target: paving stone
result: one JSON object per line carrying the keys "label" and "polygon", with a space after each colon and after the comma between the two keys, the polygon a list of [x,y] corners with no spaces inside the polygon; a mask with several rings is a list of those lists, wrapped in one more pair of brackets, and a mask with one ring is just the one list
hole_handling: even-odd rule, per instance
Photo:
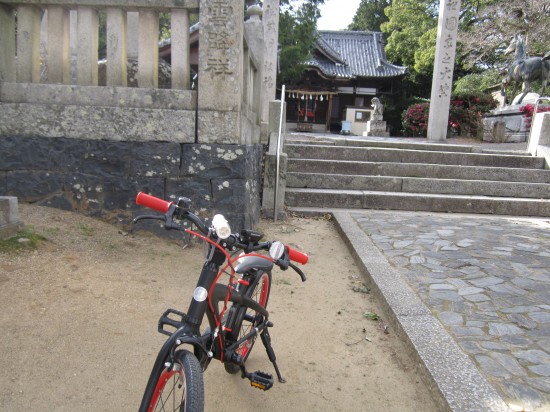
{"label": "paving stone", "polygon": [[489,323],[489,334],[494,336],[513,335],[521,334],[522,330],[515,325],[500,323]]}
{"label": "paving stone", "polygon": [[446,274],[442,272],[430,271],[427,275],[432,278],[435,279],[446,279],[447,277],[447,275]]}
{"label": "paving stone", "polygon": [[484,289],[475,287],[463,287],[458,290],[459,295],[463,296],[466,295],[470,295],[482,293],[484,292]]}
{"label": "paving stone", "polygon": [[461,297],[454,291],[436,291],[430,290],[429,294],[431,298],[433,298],[448,301],[460,301]]}
{"label": "paving stone", "polygon": [[495,312],[485,311],[487,312],[480,312],[478,311],[469,316],[470,319],[482,321],[493,321],[500,320],[500,316]]}
{"label": "paving stone", "polygon": [[489,355],[494,359],[509,372],[513,375],[522,377],[528,375],[524,369],[515,358],[507,354],[499,352],[493,352]]}
{"label": "paving stone", "polygon": [[524,384],[520,384],[515,382],[509,381],[504,381],[503,385],[506,389],[506,391],[512,395],[517,401],[513,402],[514,404],[518,404],[526,411],[531,411],[536,409],[542,406],[545,401],[543,397],[537,391],[530,387]]}
{"label": "paving stone", "polygon": [[464,298],[470,301],[474,302],[478,302],[489,301],[490,299],[491,298],[484,294],[475,294],[471,295],[465,295]]}
{"label": "paving stone", "polygon": [[512,256],[512,254],[511,252],[496,250],[492,250],[494,251],[490,251],[486,252],[490,255],[499,256]]}
{"label": "paving stone", "polygon": [[450,245],[449,246],[445,246],[441,247],[441,250],[444,251],[456,251],[460,249],[456,246]]}
{"label": "paving stone", "polygon": [[466,324],[467,327],[473,327],[482,328],[486,326],[486,322],[478,321],[467,321]]}
{"label": "paving stone", "polygon": [[465,281],[461,279],[457,279],[451,278],[453,279],[448,279],[447,282],[453,285],[457,288],[464,288],[469,287],[469,284]]}
{"label": "paving stone", "polygon": [[397,256],[395,257],[389,258],[390,262],[396,266],[404,266],[408,264],[409,263],[409,259],[405,257],[401,256]]}
{"label": "paving stone", "polygon": [[547,377],[550,377],[550,363],[545,363],[545,364],[530,366],[529,365],[529,369],[533,372],[539,375]]}
{"label": "paving stone", "polygon": [[477,327],[453,327],[452,329],[455,334],[460,337],[463,336],[480,336],[484,335],[484,334],[483,330]]}
{"label": "paving stone", "polygon": [[540,348],[548,353],[550,353],[550,340],[546,339],[539,339],[538,341],[537,339],[537,344]]}
{"label": "paving stone", "polygon": [[490,375],[497,377],[505,378],[507,379],[511,377],[511,375],[502,365],[498,364],[495,360],[488,356],[484,355],[476,355],[475,358],[479,365],[484,371]]}
{"label": "paving stone", "polygon": [[505,281],[500,278],[496,277],[485,277],[485,278],[469,280],[475,286],[482,288],[499,284],[504,282]]}
{"label": "paving stone", "polygon": [[463,325],[464,321],[463,315],[454,312],[450,312],[446,311],[447,312],[442,312],[438,313],[438,318],[446,325],[455,325],[453,326]]}
{"label": "paving stone", "polygon": [[548,394],[550,394],[550,379],[544,378],[527,378],[526,381],[529,385]]}
{"label": "paving stone", "polygon": [[486,350],[482,349],[478,343],[473,341],[462,340],[458,342],[460,343],[459,344],[466,353],[470,355],[483,354]]}
{"label": "paving stone", "polygon": [[516,324],[520,327],[524,329],[533,329],[537,327],[537,323],[523,315],[513,313],[506,316],[512,322]]}
{"label": "paving stone", "polygon": [[506,308],[502,309],[501,311],[505,313],[527,313],[533,310],[534,309],[530,306],[514,306],[516,307]]}
{"label": "paving stone", "polygon": [[456,245],[462,248],[466,248],[472,246],[475,242],[472,240],[468,239],[464,239],[456,243]]}
{"label": "paving stone", "polygon": [[425,263],[426,259],[423,256],[419,255],[414,255],[416,256],[411,256],[409,260],[411,264],[420,264]]}
{"label": "paving stone", "polygon": [[524,336],[518,335],[505,335],[500,337],[500,341],[507,344],[511,345],[511,347],[514,347],[519,349],[522,348],[529,348],[532,344],[533,346],[533,341],[530,339]]}
{"label": "paving stone", "polygon": [[513,352],[514,356],[519,359],[527,361],[534,364],[545,363],[550,363],[550,354],[544,351],[531,349],[532,350],[527,350],[517,351]]}
{"label": "paving stone", "polygon": [[434,284],[430,285],[430,289],[433,290],[456,290],[456,287],[452,285],[448,284],[444,284],[438,283],[440,284]]}
{"label": "paving stone", "polygon": [[403,241],[398,241],[393,243],[393,247],[397,249],[401,249],[405,248],[410,245],[414,243],[414,241],[412,240],[401,240]]}
{"label": "paving stone", "polygon": [[512,282],[512,283],[521,288],[530,291],[534,291],[539,290],[540,286],[540,283],[530,279],[520,277],[516,277],[510,281]]}
{"label": "paving stone", "polygon": [[530,312],[528,315],[529,317],[537,322],[545,323],[550,322],[550,312]]}
{"label": "paving stone", "polygon": [[495,351],[509,351],[508,347],[499,343],[490,341],[485,341],[487,342],[480,342],[480,346],[488,350]]}
{"label": "paving stone", "polygon": [[528,293],[528,292],[524,290],[507,283],[501,283],[503,284],[492,285],[487,287],[494,293],[494,294],[502,296],[513,296],[524,295]]}

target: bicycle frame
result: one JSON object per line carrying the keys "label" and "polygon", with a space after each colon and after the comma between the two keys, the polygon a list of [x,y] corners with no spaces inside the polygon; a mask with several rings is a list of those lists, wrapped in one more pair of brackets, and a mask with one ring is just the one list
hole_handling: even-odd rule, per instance
{"label": "bicycle frame", "polygon": [[[227,258],[226,254],[213,245],[214,251],[209,261],[205,262],[195,289],[195,293],[180,327],[165,341],[158,354],[143,396],[140,411],[147,411],[155,390],[157,381],[155,377],[159,375],[166,366],[166,362],[172,359],[176,348],[182,345],[190,345],[194,348],[194,352],[204,372],[213,358],[223,361],[224,354],[230,354],[244,342],[262,333],[269,325],[267,320],[269,315],[268,311],[255,301],[245,296],[239,291],[222,284],[216,283],[220,273],[220,268]],[[220,319],[218,307],[221,301],[228,301],[251,309],[263,315],[263,321],[250,332],[237,341],[226,347],[225,336],[219,329],[216,318]],[[207,333],[200,335],[200,327],[206,315],[211,330]],[[208,298],[196,291],[208,291]],[[211,342],[212,352],[206,345]]]}

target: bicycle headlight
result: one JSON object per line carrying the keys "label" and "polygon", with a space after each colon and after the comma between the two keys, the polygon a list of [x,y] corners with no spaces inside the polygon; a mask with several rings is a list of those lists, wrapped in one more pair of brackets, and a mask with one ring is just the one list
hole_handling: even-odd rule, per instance
{"label": "bicycle headlight", "polygon": [[227,221],[224,217],[224,216],[220,214],[216,214],[213,218],[212,221],[212,225],[217,235],[220,239],[224,239],[228,238],[231,234],[231,230],[229,225]]}

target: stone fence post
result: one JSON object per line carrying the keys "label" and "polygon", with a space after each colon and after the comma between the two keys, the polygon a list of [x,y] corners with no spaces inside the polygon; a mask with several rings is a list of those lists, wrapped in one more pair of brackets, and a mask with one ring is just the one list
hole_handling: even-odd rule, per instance
{"label": "stone fence post", "polygon": [[200,0],[199,69],[198,94],[198,134],[200,143],[222,143],[237,144],[241,142],[241,113],[243,86],[243,54],[244,0]]}

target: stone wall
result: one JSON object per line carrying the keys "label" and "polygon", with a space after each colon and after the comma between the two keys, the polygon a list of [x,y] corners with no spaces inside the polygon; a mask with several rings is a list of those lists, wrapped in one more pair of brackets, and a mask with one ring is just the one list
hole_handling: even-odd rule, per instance
{"label": "stone wall", "polygon": [[84,139],[16,137],[1,137],[0,142],[0,195],[17,196],[21,202],[29,202],[83,213],[123,225],[128,229],[133,215],[144,210],[134,205],[136,194],[142,191],[167,199],[185,196],[192,200],[192,209],[205,217],[211,217],[213,213],[221,212],[227,217],[234,230],[253,226],[259,219],[262,145],[225,145],[185,144],[165,142],[137,142]]}

